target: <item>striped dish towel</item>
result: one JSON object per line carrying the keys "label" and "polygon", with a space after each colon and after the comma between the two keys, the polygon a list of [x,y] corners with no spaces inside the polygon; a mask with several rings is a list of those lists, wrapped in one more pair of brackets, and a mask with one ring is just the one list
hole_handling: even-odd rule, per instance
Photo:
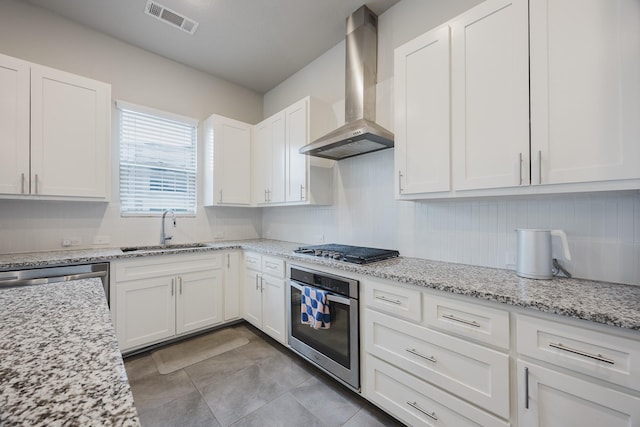
{"label": "striped dish towel", "polygon": [[329,303],[327,299],[327,292],[313,288],[304,286],[302,290],[301,301],[301,323],[308,324],[315,329],[329,329],[331,324],[330,319]]}

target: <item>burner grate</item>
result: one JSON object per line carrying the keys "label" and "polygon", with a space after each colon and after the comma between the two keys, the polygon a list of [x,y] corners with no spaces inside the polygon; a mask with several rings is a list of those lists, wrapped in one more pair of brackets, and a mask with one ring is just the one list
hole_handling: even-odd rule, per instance
{"label": "burner grate", "polygon": [[394,250],[335,244],[322,244],[324,245],[302,246],[293,252],[328,258],[341,261],[359,264],[365,264],[383,260],[399,256],[399,252]]}

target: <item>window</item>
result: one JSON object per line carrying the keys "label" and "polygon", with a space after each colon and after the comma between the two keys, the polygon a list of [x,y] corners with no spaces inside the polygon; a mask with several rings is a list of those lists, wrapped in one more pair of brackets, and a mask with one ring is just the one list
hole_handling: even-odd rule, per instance
{"label": "window", "polygon": [[153,215],[160,214],[167,209],[171,209],[180,214],[195,215],[196,207],[196,184],[197,120],[153,110],[148,108],[118,101],[117,105],[120,119],[119,137],[120,143],[120,199],[122,215]]}

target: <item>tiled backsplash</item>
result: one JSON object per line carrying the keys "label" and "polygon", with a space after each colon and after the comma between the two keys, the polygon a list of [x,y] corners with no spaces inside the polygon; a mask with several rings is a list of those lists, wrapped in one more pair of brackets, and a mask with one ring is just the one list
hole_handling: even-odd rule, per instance
{"label": "tiled backsplash", "polygon": [[[57,201],[17,200],[1,200],[0,205],[0,253],[11,253],[135,245],[158,245],[160,241],[161,217],[121,217],[118,203],[104,203]],[[217,208],[204,208],[200,207],[195,217],[177,217],[177,228],[169,228],[169,233],[173,235],[172,243],[213,241],[217,238],[228,240],[256,238],[260,237],[261,213],[259,209],[236,208],[231,207]],[[77,240],[78,244],[64,249],[61,244],[63,239]],[[109,243],[102,245],[94,245],[94,239],[100,236],[108,238]]]}
{"label": "tiled backsplash", "polygon": [[[173,232],[175,242],[210,241],[222,232],[224,240],[263,237],[305,243],[335,242],[397,249],[405,256],[502,268],[514,269],[516,257],[516,228],[557,228],[566,231],[573,261],[562,260],[559,242],[554,242],[553,253],[575,277],[640,285],[640,192],[580,194],[491,199],[409,202],[393,200],[393,149],[339,161],[336,170],[334,205],[321,207],[243,208],[201,208],[196,218],[178,218],[178,226]],[[0,204],[0,253],[59,250],[63,238],[81,238],[80,248],[92,247],[95,236],[110,236],[110,246],[141,244],[159,244],[160,218],[121,218],[116,204],[2,200]]]}
{"label": "tiled backsplash", "polygon": [[516,228],[539,228],[562,229],[567,233],[573,261],[563,261],[559,242],[554,241],[553,254],[576,277],[640,285],[640,192],[580,194],[490,199],[406,202],[393,200],[393,149],[341,161],[338,163],[334,205],[326,207],[265,208],[263,212],[263,236],[276,239],[314,243],[321,241],[346,243],[398,249],[402,255],[437,260],[501,268],[515,269],[516,255]]}

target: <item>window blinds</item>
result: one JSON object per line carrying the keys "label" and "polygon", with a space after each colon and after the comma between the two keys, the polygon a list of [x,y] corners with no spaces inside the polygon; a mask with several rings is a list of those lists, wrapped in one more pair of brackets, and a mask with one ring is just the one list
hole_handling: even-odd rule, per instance
{"label": "window blinds", "polygon": [[126,215],[150,215],[159,214],[168,209],[173,209],[177,213],[196,215],[196,183],[197,121],[195,120],[136,106],[118,101],[120,121],[119,137],[120,141],[120,192],[121,214]]}

